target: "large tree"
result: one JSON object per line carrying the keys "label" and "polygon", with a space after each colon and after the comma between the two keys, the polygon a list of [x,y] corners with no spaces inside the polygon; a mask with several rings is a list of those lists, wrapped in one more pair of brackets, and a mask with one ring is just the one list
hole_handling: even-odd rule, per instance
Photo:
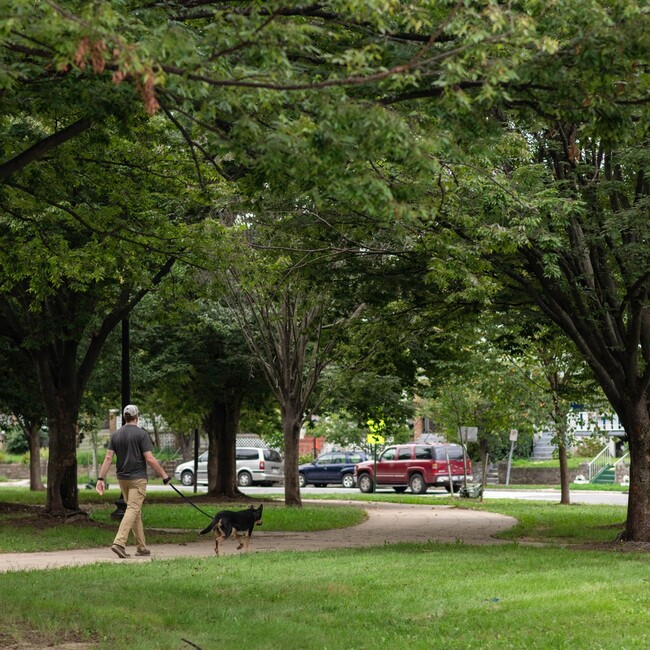
{"label": "large tree", "polygon": [[[631,144],[645,142],[648,98],[647,7],[637,0],[561,0],[550,4],[532,0],[506,6],[494,0],[474,7],[471,3],[325,0],[317,3],[173,2],[164,5],[108,2],[28,4],[13,0],[4,4],[10,16],[0,31],[3,65],[0,69],[3,114],[25,84],[60,80],[73,84],[95,79],[107,88],[106,97],[126,87],[137,91],[149,113],[162,109],[179,129],[196,160],[203,155],[223,177],[243,179],[242,191],[285,190],[296,206],[325,223],[331,215],[343,246],[367,253],[385,230],[411,222],[414,237],[403,246],[420,246],[431,255],[431,274],[442,280],[450,271],[468,270],[465,287],[480,284],[497,266],[569,334],[587,359],[630,435],[633,470],[627,538],[650,540],[650,436],[647,405],[646,260],[644,248],[647,183],[645,148]],[[55,140],[34,139],[4,155],[11,175],[74,131],[54,130]],[[87,114],[67,115],[66,125],[84,130]],[[455,270],[448,264],[459,244],[467,244]],[[483,260],[468,269],[467,258]]]}
{"label": "large tree", "polygon": [[636,2],[581,2],[567,8],[571,26],[553,12],[535,17],[555,41],[554,51],[523,64],[518,75],[523,79],[537,78],[538,85],[517,98],[503,96],[493,114],[495,135],[488,150],[485,140],[465,141],[467,157],[454,166],[453,182],[462,188],[443,210],[448,235],[459,247],[455,257],[452,243],[446,249],[459,269],[467,269],[468,252],[485,263],[473,277],[482,281],[493,276],[491,270],[526,305],[532,304],[561,328],[583,356],[624,427],[629,440],[631,463],[628,515],[624,539],[650,542],[650,252],[648,248],[650,200],[648,134],[650,76],[648,72],[648,10]]}
{"label": "large tree", "polygon": [[237,486],[235,449],[241,409],[245,405],[252,405],[268,391],[263,376],[249,350],[235,318],[226,307],[205,295],[211,291],[197,292],[198,286],[205,284],[205,273],[198,283],[188,275],[183,279],[187,293],[174,291],[161,300],[148,300],[149,308],[137,316],[141,332],[133,344],[138,350],[138,362],[147,378],[141,387],[144,403],[152,403],[170,424],[178,428],[185,426],[201,427],[208,437],[209,446],[208,469],[208,491],[210,495],[233,498],[243,496]]}
{"label": "large tree", "polygon": [[[49,155],[14,173],[4,184],[0,193],[0,237],[4,253],[1,257],[0,332],[31,357],[48,421],[50,450],[47,486],[47,509],[53,513],[77,508],[77,470],[76,459],[77,423],[82,394],[109,333],[126,317],[139,301],[169,273],[173,264],[187,246],[183,231],[192,211],[186,199],[192,190],[180,179],[179,168],[169,171],[171,144],[154,122],[140,125],[137,142],[124,139],[116,125],[80,135],[74,143],[61,144]],[[32,130],[46,129],[43,118],[31,120]]]}
{"label": "large tree", "polygon": [[292,506],[302,506],[298,478],[298,442],[303,423],[315,407],[315,390],[324,369],[336,359],[339,345],[346,329],[362,311],[362,304],[346,308],[334,302],[325,285],[314,286],[295,276],[281,278],[266,267],[265,272],[257,274],[253,283],[248,276],[245,282],[232,268],[227,274],[229,289],[227,300],[237,317],[244,336],[256,358],[280,407],[284,442],[285,484],[285,504]]}

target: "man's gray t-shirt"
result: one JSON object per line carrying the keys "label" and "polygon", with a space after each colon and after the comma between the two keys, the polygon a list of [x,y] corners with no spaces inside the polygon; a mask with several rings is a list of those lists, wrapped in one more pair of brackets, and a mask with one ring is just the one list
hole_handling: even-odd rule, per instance
{"label": "man's gray t-shirt", "polygon": [[136,425],[127,424],[118,429],[109,439],[108,449],[114,451],[117,457],[116,466],[117,479],[128,480],[147,478],[147,464],[143,454],[154,449],[148,433]]}

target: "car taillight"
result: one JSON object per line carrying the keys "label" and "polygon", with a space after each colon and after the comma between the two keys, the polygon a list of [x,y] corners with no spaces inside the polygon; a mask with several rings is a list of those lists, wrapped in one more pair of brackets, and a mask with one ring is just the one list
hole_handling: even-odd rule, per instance
{"label": "car taillight", "polygon": [[262,459],[259,463],[259,468],[260,470],[264,470],[265,468],[265,461],[263,460]]}
{"label": "car taillight", "polygon": [[438,470],[438,466],[437,463],[432,463],[432,471],[434,471],[434,472]]}

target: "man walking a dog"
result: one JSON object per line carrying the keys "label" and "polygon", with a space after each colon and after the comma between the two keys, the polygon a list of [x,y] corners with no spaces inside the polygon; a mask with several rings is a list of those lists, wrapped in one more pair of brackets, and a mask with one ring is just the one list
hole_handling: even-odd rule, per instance
{"label": "man walking a dog", "polygon": [[133,531],[137,549],[135,556],[149,556],[150,552],[146,547],[145,537],[141,514],[141,509],[146,496],[147,476],[147,465],[151,466],[162,479],[166,485],[171,479],[152,453],[153,446],[147,432],[138,426],[139,410],[135,404],[124,407],[123,417],[124,425],[111,435],[106,455],[100,471],[95,490],[102,496],[105,488],[105,477],[116,454],[116,471],[118,482],[127,506],[111,549],[119,558],[127,558],[126,548],[129,532]]}

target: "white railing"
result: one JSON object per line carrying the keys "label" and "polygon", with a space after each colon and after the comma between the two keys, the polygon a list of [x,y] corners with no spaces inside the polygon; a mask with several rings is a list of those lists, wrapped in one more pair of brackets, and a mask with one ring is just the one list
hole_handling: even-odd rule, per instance
{"label": "white railing", "polygon": [[629,452],[628,452],[623,455],[623,456],[616,460],[616,461],[614,464],[615,466],[625,461],[629,458]]}
{"label": "white railing", "polygon": [[[620,463],[627,462],[630,456],[629,452],[628,452],[614,462],[615,472],[615,480],[618,478],[619,474],[618,468],[617,467]],[[629,481],[629,474],[627,480]],[[622,480],[625,481],[625,479]]]}
{"label": "white railing", "polygon": [[567,420],[569,427],[577,435],[587,435],[597,433],[604,435],[611,434],[622,434],[624,431],[617,414],[604,414],[596,412],[582,411],[578,412],[574,411],[567,416]]}
{"label": "white railing", "polygon": [[611,463],[613,456],[608,444],[588,465],[588,479],[590,483],[598,474],[604,468]]}

